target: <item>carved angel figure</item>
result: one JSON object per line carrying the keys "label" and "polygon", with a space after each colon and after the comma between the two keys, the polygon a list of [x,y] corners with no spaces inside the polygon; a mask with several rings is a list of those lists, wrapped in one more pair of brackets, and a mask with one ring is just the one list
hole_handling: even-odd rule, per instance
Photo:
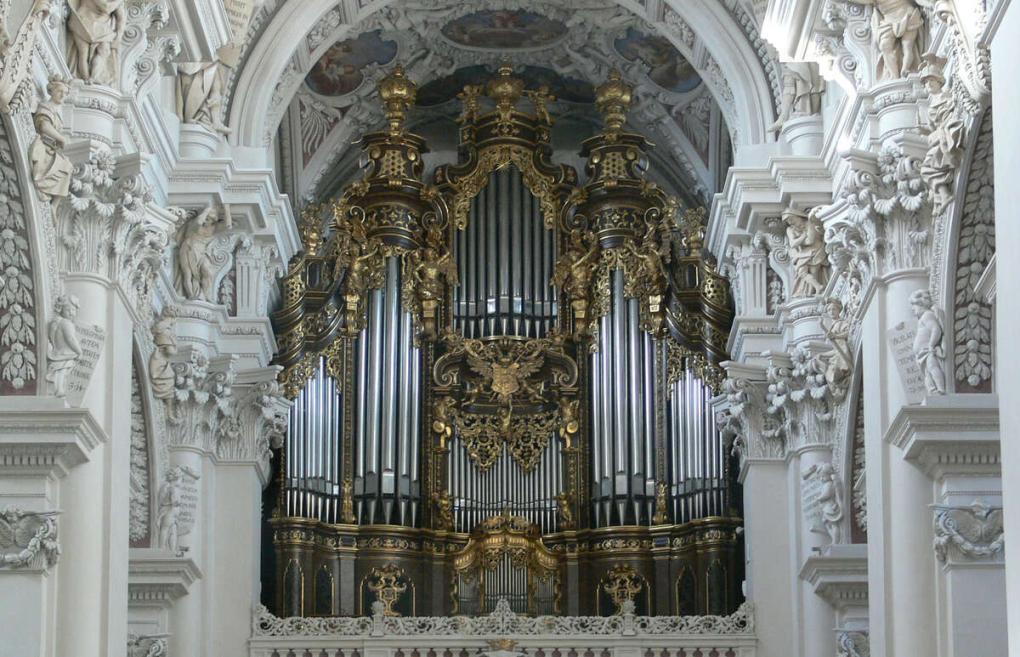
{"label": "carved angel figure", "polygon": [[993,507],[981,500],[975,500],[971,505],[962,507],[937,505],[935,509],[934,524],[934,548],[939,562],[945,562],[948,558],[949,548],[954,545],[965,558],[976,559],[990,557],[1000,552],[1004,546],[1003,513],[1002,507]]}
{"label": "carved angel figure", "polygon": [[67,62],[72,74],[88,83],[115,86],[120,78],[120,49],[126,28],[126,13],[123,0],[68,0],[70,11],[67,22],[68,47]]}
{"label": "carved angel figure", "polygon": [[916,71],[919,66],[922,46],[921,39],[921,31],[924,26],[924,19],[917,3],[912,0],[854,0],[862,4],[874,6],[872,17],[872,33],[880,58],[877,74],[879,80],[889,80],[903,78],[909,73]]}
{"label": "carved angel figure", "polygon": [[944,322],[935,307],[929,291],[921,289],[911,294],[910,299],[912,310],[918,322],[913,348],[914,356],[923,376],[928,394],[945,394],[946,388],[944,338]]}
{"label": "carved angel figure", "polygon": [[451,285],[456,285],[458,278],[457,268],[451,253],[445,246],[441,229],[432,228],[427,232],[425,245],[422,249],[409,253],[407,261],[409,270],[415,283],[414,288],[419,301],[441,300],[444,292],[444,280]]}
{"label": "carved angel figure", "polygon": [[62,133],[63,125],[60,110],[68,90],[68,84],[61,78],[52,78],[47,86],[50,100],[41,101],[33,115],[33,121],[37,135],[29,150],[29,160],[34,183],[41,196],[47,200],[53,197],[64,197],[68,196],[73,165],[62,152],[67,142]]}
{"label": "carved angel figure", "polygon": [[825,317],[821,319],[822,326],[831,345],[831,349],[820,354],[820,358],[825,364],[824,374],[826,382],[838,397],[847,390],[849,375],[852,369],[852,360],[849,348],[850,322],[844,317],[842,301],[834,297],[828,299],[825,304]]}
{"label": "carved angel figure", "polygon": [[56,521],[57,511],[41,512],[32,512],[9,506],[0,516],[0,568],[10,568],[31,567],[40,555],[45,559],[46,566],[54,565],[60,553],[60,549],[56,539]]}
{"label": "carved angel figure", "polygon": [[559,259],[555,266],[552,280],[553,284],[562,289],[571,300],[587,299],[589,288],[589,284],[593,275],[595,262],[600,249],[597,239],[583,230],[576,229],[570,232],[570,240],[566,251]]}
{"label": "carved angel figure", "polygon": [[149,375],[152,393],[154,397],[165,402],[172,417],[175,403],[175,374],[172,367],[171,358],[177,354],[177,345],[174,322],[171,317],[164,317],[153,324],[152,332],[155,348],[149,359]]}
{"label": "carved angel figure", "polygon": [[575,528],[574,517],[570,502],[570,496],[565,492],[561,492],[556,496],[557,504],[557,509],[559,520],[561,530],[571,530]]}
{"label": "carved angel figure", "polygon": [[810,215],[791,209],[783,211],[783,219],[787,226],[786,234],[791,261],[794,269],[793,297],[813,296],[823,292],[829,277],[829,262],[825,249],[824,228],[813,211]]}
{"label": "carved angel figure", "polygon": [[176,554],[183,552],[179,543],[182,532],[180,524],[180,515],[183,502],[184,477],[197,482],[199,475],[186,466],[177,466],[168,470],[165,476],[165,480],[159,490],[156,523],[158,530],[158,546],[167,549]]}
{"label": "carved angel figure", "polygon": [[223,122],[223,103],[224,65],[218,61],[211,62],[188,62],[177,64],[177,114],[182,123],[190,123],[202,125],[222,135],[228,135],[231,131]]}
{"label": "carved angel figure", "polygon": [[932,194],[934,216],[941,215],[952,201],[955,175],[963,159],[965,128],[964,123],[956,116],[956,104],[951,93],[943,91],[945,80],[941,73],[945,60],[933,55],[925,55],[926,65],[922,80],[927,88],[931,101],[929,112],[930,131],[927,138],[928,148],[920,170]]}
{"label": "carved angel figure", "polygon": [[[627,248],[638,264],[639,276],[649,294],[659,293],[668,284],[668,271],[666,265],[670,260],[670,242],[668,238],[668,230],[662,221],[647,221],[646,230],[639,243],[628,242]],[[660,239],[660,230],[663,234],[666,239]]]}
{"label": "carved angel figure", "polygon": [[820,514],[820,521],[832,544],[842,543],[842,522],[844,514],[841,491],[837,481],[837,475],[831,463],[824,462],[812,466],[805,471],[802,476],[803,480],[814,479],[819,483],[817,498]]}
{"label": "carved angel figure", "polygon": [[76,327],[74,323],[80,303],[75,295],[60,295],[54,303],[55,316],[48,324],[47,331],[49,346],[47,357],[49,367],[45,378],[52,386],[53,394],[58,397],[65,397],[67,393],[66,386],[66,378],[83,352],[78,340]]}
{"label": "carved angel figure", "polygon": [[211,207],[204,209],[191,219],[184,230],[184,235],[178,251],[177,274],[175,283],[188,300],[199,300],[216,303],[215,278],[219,268],[210,251],[210,246],[214,239],[218,226],[222,223],[228,231],[232,228],[232,218],[228,205],[221,220],[216,210]]}
{"label": "carved angel figure", "polygon": [[825,85],[817,70],[817,64],[806,62],[791,62],[783,65],[781,106],[778,118],[770,128],[775,131],[780,130],[790,119],[816,115],[821,112],[821,97],[825,89]]}

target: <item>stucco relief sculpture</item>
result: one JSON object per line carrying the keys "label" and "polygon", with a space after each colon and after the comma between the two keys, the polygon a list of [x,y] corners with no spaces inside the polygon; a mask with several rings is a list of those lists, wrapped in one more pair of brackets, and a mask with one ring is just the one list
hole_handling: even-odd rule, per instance
{"label": "stucco relief sculpture", "polygon": [[51,568],[55,564],[60,553],[57,537],[56,511],[42,512],[33,512],[14,507],[8,507],[0,516],[0,568],[23,568],[44,565]]}
{"label": "stucco relief sculpture", "polygon": [[791,62],[783,65],[782,82],[782,91],[780,111],[777,119],[771,127],[772,131],[778,131],[791,119],[806,117],[821,114],[821,97],[825,90],[825,84],[818,72],[817,64],[808,62]]}
{"label": "stucco relief sculpture", "polygon": [[59,398],[67,395],[66,378],[83,352],[78,340],[76,327],[74,323],[79,307],[78,298],[73,295],[61,295],[54,303],[55,316],[49,323],[47,329],[49,348],[47,356],[48,368],[45,379],[51,384],[52,393]]}
{"label": "stucco relief sculpture", "polygon": [[816,214],[807,214],[788,208],[783,214],[783,219],[787,226],[786,233],[790,257],[794,270],[792,297],[814,296],[823,292],[828,281],[830,269],[828,256],[825,248],[824,229]]}
{"label": "stucco relief sculpture", "polygon": [[70,11],[67,22],[67,39],[68,45],[67,62],[72,74],[88,83],[115,86],[120,78],[120,51],[127,23],[127,14],[123,0],[67,0]]}
{"label": "stucco relief sculpture", "polygon": [[232,131],[223,123],[224,99],[224,80],[226,73],[223,62],[188,62],[177,64],[177,91],[176,104],[177,114],[181,122],[202,125],[222,135],[228,135]]}
{"label": "stucco relief sculpture", "polygon": [[24,100],[26,92],[30,92],[30,78],[29,74],[32,64],[34,46],[44,20],[48,17],[51,9],[49,0],[34,0],[26,18],[11,38],[8,27],[8,16],[11,6],[11,1],[0,3],[0,112],[10,112]]}
{"label": "stucco relief sculpture", "polygon": [[928,394],[945,394],[946,390],[944,335],[944,323],[927,290],[917,290],[910,296],[910,303],[914,314],[918,321],[915,339],[913,345],[913,353],[924,379],[925,386]]}
{"label": "stucco relief sculpture", "polygon": [[73,167],[72,162],[62,153],[67,141],[62,133],[64,126],[60,111],[68,90],[67,82],[59,78],[53,78],[47,86],[49,100],[41,101],[33,115],[33,121],[37,135],[29,150],[29,159],[33,180],[38,191],[43,198],[64,197],[68,196]]}
{"label": "stucco relief sculpture", "polygon": [[165,657],[168,653],[166,639],[167,635],[147,635],[143,636],[129,635],[127,643],[127,657]]}
{"label": "stucco relief sculpture", "polygon": [[930,95],[928,149],[920,170],[930,190],[934,216],[941,215],[952,201],[956,173],[963,159],[965,130],[964,122],[957,117],[957,104],[950,92],[944,89],[945,80],[941,72],[945,65],[945,59],[933,55],[925,55],[925,68],[922,79]]}
{"label": "stucco relief sculpture", "polygon": [[1001,507],[993,507],[980,500],[975,500],[970,506],[936,506],[934,518],[934,548],[939,562],[947,561],[950,548],[954,546],[961,555],[970,559],[992,558],[1002,552],[1004,544],[1003,515]]}
{"label": "stucco relief sculpture", "polygon": [[842,542],[842,523],[844,515],[844,506],[837,476],[832,464],[823,462],[812,466],[803,473],[802,480],[814,480],[817,486],[817,496],[815,500],[818,506],[819,520],[821,527],[829,537],[831,544],[838,544]]}
{"label": "stucco relief sculpture", "polygon": [[163,317],[153,324],[152,333],[155,348],[149,359],[149,374],[152,393],[155,398],[163,401],[166,405],[171,419],[175,416],[176,396],[176,378],[172,365],[171,358],[178,353],[174,321],[171,317]]}
{"label": "stucco relief sculpture", "polygon": [[158,546],[179,555],[182,551],[180,544],[180,537],[190,529],[182,526],[181,514],[184,502],[183,497],[186,478],[193,482],[199,480],[199,475],[186,466],[177,466],[167,471],[164,482],[160,488],[158,496],[158,508],[156,522],[158,533]]}
{"label": "stucco relief sculpture", "polygon": [[917,70],[920,63],[924,19],[919,7],[913,0],[853,0],[860,4],[873,5],[872,24],[872,37],[879,52],[878,79],[883,80],[899,79]]}
{"label": "stucco relief sculpture", "polygon": [[212,207],[206,208],[193,217],[185,227],[178,252],[175,284],[188,300],[198,300],[216,303],[215,278],[224,263],[211,252],[211,246],[216,236],[216,232],[221,223],[228,231],[233,227],[229,205],[224,210],[224,215],[221,219],[218,211]]}
{"label": "stucco relief sculpture", "polygon": [[850,320],[845,316],[843,303],[837,298],[833,297],[826,300],[824,314],[821,323],[831,347],[828,351],[822,353],[818,356],[825,365],[824,374],[826,382],[837,398],[842,398],[849,386],[849,380],[852,369],[853,360],[851,356],[849,344],[850,330]]}

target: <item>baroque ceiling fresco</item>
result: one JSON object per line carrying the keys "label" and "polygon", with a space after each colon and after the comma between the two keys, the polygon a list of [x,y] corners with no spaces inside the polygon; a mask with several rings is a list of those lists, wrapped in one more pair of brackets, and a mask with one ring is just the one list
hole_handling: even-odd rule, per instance
{"label": "baroque ceiling fresco", "polygon": [[557,100],[553,115],[595,118],[593,88],[615,68],[635,87],[636,105],[632,118],[636,127],[660,147],[657,152],[674,178],[671,185],[686,196],[706,200],[717,190],[712,151],[713,119],[717,139],[722,139],[725,159],[730,156],[725,114],[695,68],[671,42],[625,8],[602,5],[581,10],[559,3],[534,3],[534,9],[486,9],[430,3],[399,2],[362,22],[340,41],[325,50],[306,77],[291,107],[299,116],[301,175],[306,198],[329,196],[337,182],[335,173],[354,135],[379,127],[382,117],[371,98],[377,80],[398,61],[419,85],[417,121],[435,123],[439,117],[451,121],[459,111],[456,97],[463,87],[489,78],[500,64],[508,61],[530,89],[547,88]]}

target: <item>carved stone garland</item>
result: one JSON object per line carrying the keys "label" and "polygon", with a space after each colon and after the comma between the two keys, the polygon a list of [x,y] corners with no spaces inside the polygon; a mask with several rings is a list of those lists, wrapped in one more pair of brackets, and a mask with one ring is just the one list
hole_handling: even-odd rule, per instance
{"label": "carved stone garland", "polygon": [[992,308],[975,292],[975,285],[984,272],[995,250],[994,219],[994,186],[992,118],[990,109],[982,119],[965,191],[957,248],[953,321],[955,378],[958,392],[990,392],[993,361]]}
{"label": "carved stone garland", "polygon": [[150,505],[151,501],[150,482],[151,473],[149,447],[149,437],[147,429],[145,412],[139,380],[137,366],[133,366],[131,386],[131,434],[130,457],[130,486],[131,496],[130,500],[129,535],[132,545],[146,545],[150,535]]}
{"label": "carved stone garland", "polygon": [[38,375],[37,349],[36,289],[33,273],[33,263],[27,219],[27,209],[12,150],[8,123],[0,116],[0,273],[2,284],[0,288],[0,394],[35,394]]}

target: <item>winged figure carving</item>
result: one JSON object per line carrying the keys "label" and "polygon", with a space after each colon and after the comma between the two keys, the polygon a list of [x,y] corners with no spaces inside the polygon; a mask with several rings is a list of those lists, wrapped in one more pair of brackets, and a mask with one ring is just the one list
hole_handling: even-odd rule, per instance
{"label": "winged figure carving", "polygon": [[32,512],[10,507],[0,514],[0,568],[7,567],[15,568],[32,566],[40,555],[45,558],[46,564],[51,566],[55,563],[60,551],[56,539],[56,516],[60,513],[55,511],[45,512]]}
{"label": "winged figure carving", "polygon": [[484,386],[488,388],[492,396],[500,405],[511,407],[515,396],[522,393],[531,401],[542,403],[542,385],[528,380],[540,371],[545,361],[541,346],[537,344],[529,345],[527,349],[504,351],[476,340],[467,340],[465,344],[465,352],[469,366],[482,380]]}

